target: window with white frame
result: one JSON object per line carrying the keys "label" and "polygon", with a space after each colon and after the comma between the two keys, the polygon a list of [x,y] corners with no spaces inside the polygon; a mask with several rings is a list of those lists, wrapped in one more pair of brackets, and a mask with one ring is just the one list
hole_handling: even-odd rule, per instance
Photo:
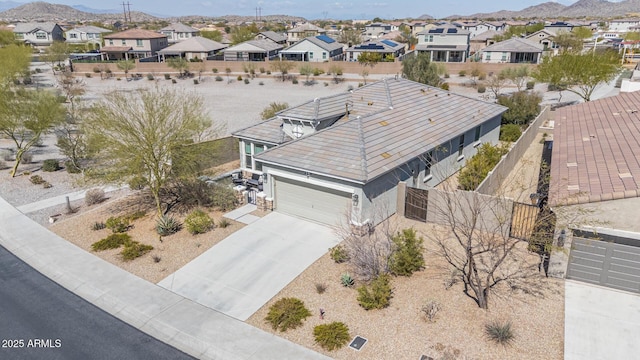
{"label": "window with white frame", "polygon": [[309,59],[313,59],[314,53],[313,52],[309,52]]}
{"label": "window with white frame", "polygon": [[481,125],[480,125],[475,128],[474,141],[475,142],[479,142],[481,135]]}
{"label": "window with white frame", "polygon": [[501,62],[502,61],[506,61],[507,59],[507,52],[502,52]]}
{"label": "window with white frame", "polygon": [[36,35],[36,39],[42,40],[47,39],[47,34],[44,32],[37,32]]}
{"label": "window with white frame", "polygon": [[245,141],[244,146],[244,168],[258,171],[262,171],[262,163],[256,162],[253,158],[254,156],[259,154],[267,149],[266,145],[257,144],[253,144]]}
{"label": "window with white frame", "polygon": [[431,173],[431,168],[434,162],[433,155],[433,150],[428,152],[424,155],[425,168],[424,175],[424,180],[425,182],[432,178]]}
{"label": "window with white frame", "polygon": [[110,39],[109,41],[109,45],[114,45],[114,41]]}
{"label": "window with white frame", "polygon": [[126,40],[124,39],[122,39],[121,43],[122,45],[126,45]]}
{"label": "window with white frame", "polygon": [[137,40],[136,41],[136,46],[138,47],[142,47],[143,45],[143,40],[139,39]]}
{"label": "window with white frame", "polygon": [[434,36],[432,35],[426,35],[425,38],[425,42],[433,42],[434,40]]}
{"label": "window with white frame", "polygon": [[463,155],[464,146],[465,140],[465,136],[463,133],[459,138],[458,153],[458,157],[462,157]]}
{"label": "window with white frame", "polygon": [[76,39],[78,38],[78,34],[76,33],[69,33],[69,38],[72,39]]}

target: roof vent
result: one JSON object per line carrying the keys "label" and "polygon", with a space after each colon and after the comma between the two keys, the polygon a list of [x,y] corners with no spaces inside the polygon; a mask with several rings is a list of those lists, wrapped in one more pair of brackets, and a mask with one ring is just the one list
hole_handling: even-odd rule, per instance
{"label": "roof vent", "polygon": [[316,99],[315,97],[313,101],[317,103],[318,101],[319,103],[320,98],[316,97]]}
{"label": "roof vent", "polygon": [[627,172],[628,173],[619,173],[619,177],[622,179],[629,178],[633,178],[632,174]]}
{"label": "roof vent", "polygon": [[368,106],[372,106],[373,105],[373,101],[369,101],[368,104]]}
{"label": "roof vent", "polygon": [[385,152],[380,155],[385,159],[389,159],[387,158],[391,157],[391,154],[387,153],[389,152]]}
{"label": "roof vent", "polygon": [[388,122],[387,122],[383,120],[384,121],[380,121],[379,124],[382,126],[387,126],[388,124]]}

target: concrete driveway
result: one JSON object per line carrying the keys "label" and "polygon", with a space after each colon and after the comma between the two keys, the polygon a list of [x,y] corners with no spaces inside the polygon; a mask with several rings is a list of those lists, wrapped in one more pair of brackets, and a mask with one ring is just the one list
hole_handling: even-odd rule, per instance
{"label": "concrete driveway", "polygon": [[310,265],[340,241],[330,228],[322,225],[279,213],[273,212],[234,233],[177,271],[161,281],[159,285],[180,295],[242,321],[248,318]]}

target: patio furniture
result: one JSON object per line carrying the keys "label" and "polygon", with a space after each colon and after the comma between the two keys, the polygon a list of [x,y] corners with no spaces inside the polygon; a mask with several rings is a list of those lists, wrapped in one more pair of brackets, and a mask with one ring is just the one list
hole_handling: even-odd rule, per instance
{"label": "patio furniture", "polygon": [[244,185],[244,181],[246,180],[242,178],[242,173],[240,172],[235,172],[231,174],[232,176],[232,181],[234,185]]}

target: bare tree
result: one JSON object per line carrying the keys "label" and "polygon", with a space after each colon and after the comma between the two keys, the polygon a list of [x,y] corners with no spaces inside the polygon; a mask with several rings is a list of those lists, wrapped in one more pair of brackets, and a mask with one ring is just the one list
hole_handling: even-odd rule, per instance
{"label": "bare tree", "polygon": [[503,75],[504,74],[498,73],[500,74],[495,74],[490,77],[486,82],[486,85],[489,90],[493,93],[497,99],[500,94],[501,90],[505,87],[507,80]]}
{"label": "bare tree", "polygon": [[274,71],[280,72],[282,76],[282,81],[284,82],[289,71],[296,67],[294,63],[290,61],[280,60],[270,61],[270,68]]}

